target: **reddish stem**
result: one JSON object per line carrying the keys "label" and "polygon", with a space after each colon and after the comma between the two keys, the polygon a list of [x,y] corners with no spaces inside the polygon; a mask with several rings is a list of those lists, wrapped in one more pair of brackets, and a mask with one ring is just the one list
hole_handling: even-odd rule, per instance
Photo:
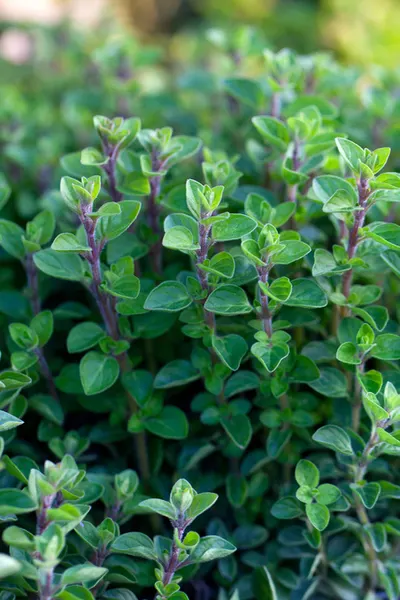
{"label": "reddish stem", "polygon": [[[356,212],[353,226],[351,229],[349,234],[347,251],[349,259],[352,259],[355,255],[358,243],[359,243],[359,231],[363,226],[367,210],[367,202],[370,192],[367,179],[361,178],[358,184],[359,208]],[[342,286],[342,293],[347,299],[350,293],[353,275],[353,269],[346,271],[343,277]]]}
{"label": "reddish stem", "polygon": [[[269,309],[269,300],[268,296],[267,296],[260,287],[261,311],[261,318],[264,331],[267,334],[268,338],[271,338],[273,332],[272,323],[272,317],[271,313]],[[270,266],[266,266],[262,267],[257,268],[260,280],[261,281],[266,284],[268,282],[269,272],[271,268]]]}

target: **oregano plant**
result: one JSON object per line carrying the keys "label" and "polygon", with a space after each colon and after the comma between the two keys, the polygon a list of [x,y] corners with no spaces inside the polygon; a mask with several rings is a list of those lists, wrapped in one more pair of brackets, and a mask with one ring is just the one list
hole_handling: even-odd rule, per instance
{"label": "oregano plant", "polygon": [[303,56],[289,49],[272,50],[261,32],[241,26],[229,32],[215,28],[193,40],[193,52],[177,37],[177,47],[154,48],[124,34],[111,40],[97,32],[65,30],[68,49],[60,41],[59,31],[33,32],[33,56],[13,84],[12,103],[6,93],[0,99],[2,117],[0,195],[0,530],[0,600],[27,597],[48,600],[392,600],[400,599],[399,537],[400,361],[400,250],[398,106],[399,72],[378,69],[372,74],[341,65],[325,53]]}

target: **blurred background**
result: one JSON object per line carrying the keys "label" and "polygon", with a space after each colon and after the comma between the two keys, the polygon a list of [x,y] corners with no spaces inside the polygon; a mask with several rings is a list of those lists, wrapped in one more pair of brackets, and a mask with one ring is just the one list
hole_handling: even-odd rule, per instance
{"label": "blurred background", "polygon": [[400,52],[400,0],[134,0],[30,0],[0,0],[0,55],[14,62],[22,62],[29,53],[29,41],[22,31],[31,24],[54,26],[66,19],[74,21],[78,27],[90,29],[105,21],[133,31],[141,38],[154,42],[182,35],[196,27],[200,33],[202,27],[235,24],[258,24],[273,48],[289,46],[302,53],[327,49],[331,51],[343,62],[363,65],[373,63],[392,67],[397,65]]}

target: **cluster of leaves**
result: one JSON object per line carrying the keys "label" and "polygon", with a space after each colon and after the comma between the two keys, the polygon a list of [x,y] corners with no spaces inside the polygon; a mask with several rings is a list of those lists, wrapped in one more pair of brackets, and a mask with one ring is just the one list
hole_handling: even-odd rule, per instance
{"label": "cluster of leaves", "polygon": [[[18,85],[0,101],[6,124],[2,129],[3,171],[0,182],[0,324],[1,328],[0,415],[1,445],[0,504],[4,546],[0,566],[2,600],[34,594],[42,600],[126,600],[154,596],[159,600],[259,600],[399,599],[400,589],[397,467],[400,451],[400,327],[396,302],[400,289],[400,176],[398,172],[398,74],[378,71],[359,92],[359,74],[323,55],[307,56],[265,50],[261,35],[243,28],[231,37],[211,30],[194,53],[167,66],[156,51],[122,39],[92,50],[89,62],[80,38],[68,30],[72,50],[56,51],[52,36],[41,38],[56,53],[35,54],[44,84],[38,92],[23,71]],[[160,515],[169,519],[173,530],[166,538]],[[209,520],[203,515],[215,502],[221,496]],[[145,87],[156,78],[160,88]],[[196,517],[201,533],[191,529]]]}

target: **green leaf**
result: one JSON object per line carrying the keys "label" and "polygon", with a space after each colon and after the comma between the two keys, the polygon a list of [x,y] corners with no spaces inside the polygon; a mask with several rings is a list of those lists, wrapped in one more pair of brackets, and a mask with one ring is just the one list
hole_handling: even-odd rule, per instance
{"label": "green leaf", "polygon": [[308,254],[311,250],[310,246],[302,241],[294,240],[286,240],[281,243],[285,246],[281,251],[276,254],[274,254],[271,260],[274,264],[285,265],[290,264],[302,258]]}
{"label": "green leaf", "polygon": [[180,311],[189,306],[193,302],[186,288],[182,283],[175,281],[165,281],[151,291],[145,302],[144,307],[147,310],[155,310],[169,312],[175,312]]}
{"label": "green leaf", "polygon": [[126,554],[140,558],[151,560],[155,560],[156,556],[153,542],[147,535],[140,533],[127,533],[118,537],[111,545],[111,550],[117,553]]}
{"label": "green leaf", "polygon": [[22,323],[13,323],[9,325],[9,329],[10,335],[12,339],[18,346],[27,350],[31,350],[37,347],[39,343],[38,337],[35,331],[26,325]]}
{"label": "green leaf", "polygon": [[389,251],[382,253],[380,256],[396,275],[400,277],[400,253],[393,251]]}
{"label": "green leaf", "polygon": [[312,437],[314,441],[319,443],[328,448],[345,455],[353,456],[353,451],[350,439],[345,430],[335,425],[326,425],[317,430]]}
{"label": "green leaf", "polygon": [[69,353],[77,353],[82,352],[98,344],[99,341],[106,337],[106,333],[100,326],[95,323],[89,322],[83,322],[85,323],[80,323],[71,329],[67,338],[67,348]]}
{"label": "green leaf", "polygon": [[344,191],[348,196],[352,196],[355,202],[357,201],[357,195],[355,190],[349,181],[339,177],[331,175],[324,175],[314,178],[312,188],[314,194],[318,200],[325,204],[337,191]]}
{"label": "green leaf", "polygon": [[11,194],[11,189],[3,173],[0,173],[0,211],[6,204]]}
{"label": "green leaf", "polygon": [[231,474],[227,476],[226,485],[226,492],[227,498],[229,502],[234,508],[239,508],[245,504],[248,494],[248,485],[246,479],[243,475],[239,474]]}
{"label": "green leaf", "polygon": [[364,150],[359,146],[353,142],[345,138],[338,137],[335,141],[338,149],[341,155],[353,172],[358,173],[360,172],[360,162],[364,162]]}
{"label": "green leaf", "polygon": [[249,419],[246,415],[240,414],[220,418],[221,420],[221,425],[235,445],[242,449],[246,448],[250,441],[252,436],[252,427]]}
{"label": "green leaf", "polygon": [[229,278],[233,277],[235,269],[235,263],[232,255],[227,252],[220,252],[212,257],[210,260],[206,259],[203,263],[199,263],[198,267],[207,272],[211,273],[220,277]]}
{"label": "green leaf", "polygon": [[236,371],[240,366],[242,360],[247,353],[248,349],[247,343],[241,336],[234,334],[230,334],[223,337],[217,337],[213,336],[212,341],[212,346],[220,359],[227,367],[233,371]]}
{"label": "green leaf", "polygon": [[276,458],[280,455],[282,451],[291,439],[292,433],[290,429],[281,429],[283,430],[275,429],[271,429],[267,441],[267,454],[269,458]]}
{"label": "green leaf", "polygon": [[92,395],[100,393],[111,387],[117,379],[119,374],[119,366],[117,360],[113,357],[102,354],[98,352],[91,351],[84,356],[80,362],[80,376],[83,388],[86,395]]}
{"label": "green leaf", "polygon": [[372,544],[376,552],[380,553],[386,547],[387,539],[386,530],[383,523],[376,523],[370,524],[365,525],[365,530],[372,542]]}
{"label": "green leaf", "polygon": [[299,461],[296,467],[295,474],[295,478],[299,486],[308,486],[314,488],[318,486],[319,482],[319,471],[317,467],[310,461],[304,459]]}
{"label": "green leaf", "polygon": [[378,435],[380,440],[385,443],[395,447],[400,447],[400,439],[399,439],[382,428],[378,427],[377,430]]}
{"label": "green leaf", "polygon": [[252,79],[248,79],[237,77],[225,79],[223,84],[228,93],[242,102],[256,109],[263,101],[263,92],[259,83]]}
{"label": "green leaf", "polygon": [[347,381],[344,373],[332,367],[320,367],[320,375],[318,379],[309,383],[310,387],[319,393],[327,397],[338,398],[344,398],[347,394]]}
{"label": "green leaf", "polygon": [[5,411],[1,410],[0,411],[0,432],[5,431],[7,431],[15,428],[24,423],[22,420]]}
{"label": "green leaf", "polygon": [[25,248],[22,239],[24,232],[20,226],[10,221],[0,219],[0,244],[9,255],[21,260],[25,255]]}
{"label": "green leaf", "polygon": [[349,192],[345,190],[337,190],[325,203],[323,206],[323,212],[328,213],[336,213],[340,214],[345,213],[353,213],[357,206],[357,201],[354,197],[354,194]]}
{"label": "green leaf", "polygon": [[144,422],[145,428],[153,434],[166,439],[183,439],[187,437],[189,430],[189,426],[185,412],[174,406],[165,406],[157,416],[146,419]]}
{"label": "green leaf", "polygon": [[166,389],[188,384],[200,378],[200,374],[198,370],[194,368],[192,364],[188,361],[178,359],[164,365],[157,374],[154,381],[154,387],[157,389]]}
{"label": "green leaf", "polygon": [[312,503],[305,506],[307,516],[312,525],[319,531],[324,531],[329,524],[330,516],[329,510],[326,506],[319,504],[314,504]]}
{"label": "green leaf", "polygon": [[341,492],[339,488],[331,484],[327,483],[319,486],[318,489],[317,501],[319,504],[328,505],[332,504],[338,501],[341,496]]}
{"label": "green leaf", "polygon": [[393,250],[400,250],[400,226],[394,223],[382,223],[378,222],[372,224],[367,227],[365,232],[367,236],[389,248]]}
{"label": "green leaf", "polygon": [[48,342],[52,335],[53,331],[53,313],[49,310],[45,310],[35,315],[31,321],[30,326],[35,332],[38,337],[39,342],[39,346],[42,347]]}
{"label": "green leaf", "polygon": [[266,566],[260,566],[253,569],[252,580],[252,590],[255,598],[265,600],[278,600],[278,595],[274,583],[270,574]]}
{"label": "green leaf", "polygon": [[336,354],[336,358],[341,362],[346,363],[344,364],[358,365],[362,362],[358,352],[357,346],[351,342],[346,342],[341,344],[338,349]]}
{"label": "green leaf", "polygon": [[281,499],[274,503],[271,509],[271,513],[275,518],[284,520],[289,519],[293,519],[298,517],[302,515],[302,509],[300,503],[293,497],[286,497]]}
{"label": "green leaf", "polygon": [[161,515],[173,520],[177,518],[177,513],[175,507],[171,503],[161,499],[148,499],[140,502],[139,506],[148,509],[153,512]]}
{"label": "green leaf", "polygon": [[6,554],[0,553],[0,579],[11,577],[15,575],[21,571],[23,567],[23,564],[14,558]]}
{"label": "green leaf", "polygon": [[139,214],[141,207],[141,203],[133,200],[125,200],[118,203],[121,210],[119,214],[111,216],[105,216],[98,220],[96,228],[100,238],[110,240],[117,238],[133,224]]}
{"label": "green leaf", "polygon": [[137,277],[132,274],[127,274],[119,277],[111,283],[101,285],[102,289],[113,296],[120,298],[131,300],[131,299],[135,299],[139,296],[140,290],[140,281]]}
{"label": "green leaf", "polygon": [[290,298],[284,303],[288,306],[311,308],[321,308],[327,305],[328,299],[324,291],[319,287],[315,281],[308,279],[299,278],[292,281],[292,292]]}
{"label": "green leaf", "polygon": [[37,506],[33,499],[26,492],[16,489],[4,489],[0,489],[0,516],[6,516],[12,514],[16,515],[31,512],[36,510]]}
{"label": "green leaf", "polygon": [[282,360],[289,355],[289,346],[285,343],[272,343],[257,342],[251,346],[251,353],[258,359],[268,372],[272,373],[277,369]]}
{"label": "green leaf", "polygon": [[272,282],[269,286],[259,281],[259,284],[263,292],[278,303],[285,303],[289,299],[292,292],[292,285],[290,281],[287,277],[280,277]]}
{"label": "green leaf", "polygon": [[58,252],[70,253],[74,253],[91,252],[91,248],[89,246],[81,244],[77,237],[71,233],[62,233],[57,236],[51,245],[51,249]]}
{"label": "green leaf", "polygon": [[248,313],[252,311],[252,308],[243,289],[235,285],[227,284],[222,284],[213,291],[208,298],[204,306],[210,312],[223,315],[235,315]]}
{"label": "green leaf", "polygon": [[218,495],[214,493],[208,492],[204,492],[196,495],[194,497],[189,508],[187,509],[186,513],[186,517],[192,521],[200,515],[212,507],[218,499]]}
{"label": "green leaf", "polygon": [[41,415],[53,423],[60,425],[64,422],[64,412],[59,402],[49,395],[43,394],[36,394],[30,398],[30,407],[37,411]]}
{"label": "green leaf", "polygon": [[[29,368],[38,362],[38,358],[35,354],[28,352],[21,351],[19,352],[13,352],[11,356],[11,365],[14,370],[18,371],[22,371]],[[0,390],[3,386],[0,382]]]}
{"label": "green leaf", "polygon": [[219,242],[237,240],[250,233],[256,228],[257,224],[251,217],[240,214],[231,214],[228,218],[214,224],[212,228],[212,239]]}
{"label": "green leaf", "polygon": [[312,275],[316,277],[324,275],[328,276],[332,276],[341,274],[346,271],[351,269],[351,265],[338,265],[335,260],[332,254],[326,250],[318,248],[314,253],[314,262],[312,270]]}
{"label": "green leaf", "polygon": [[0,389],[11,390],[16,390],[24,387],[32,383],[32,381],[30,377],[22,373],[18,373],[13,371],[4,371],[0,373]]}
{"label": "green leaf", "polygon": [[85,270],[84,263],[78,255],[74,254],[63,254],[50,249],[45,249],[37,252],[32,256],[35,264],[38,269],[51,277],[68,280],[79,281],[84,278]]}
{"label": "green leaf", "polygon": [[290,140],[289,134],[287,128],[283,122],[275,118],[266,116],[258,116],[252,118],[252,123],[265,141],[282,153],[286,151]]}
{"label": "green leaf", "polygon": [[374,482],[370,482],[363,485],[355,485],[351,486],[353,490],[357,495],[360,499],[364,506],[368,509],[372,509],[375,505],[379,498],[381,492],[381,488],[379,483]]}
{"label": "green leaf", "polygon": [[62,575],[61,580],[62,585],[68,585],[78,583],[96,582],[103,578],[108,571],[109,570],[103,567],[98,567],[89,562],[84,564],[76,565],[66,569]]}
{"label": "green leaf", "polygon": [[108,202],[104,204],[95,212],[93,212],[88,215],[91,217],[97,217],[112,216],[117,215],[121,213],[121,208],[119,203],[115,202]]}
{"label": "green leaf", "polygon": [[172,227],[166,231],[162,241],[164,247],[174,249],[186,252],[194,251],[200,248],[199,244],[191,231],[187,228],[183,226],[179,225],[178,226]]}
{"label": "green leaf", "polygon": [[201,538],[199,543],[193,552],[191,552],[189,559],[190,563],[198,564],[214,560],[218,560],[230,555],[231,554],[236,551],[236,547],[226,540],[218,536],[211,535]]}
{"label": "green leaf", "polygon": [[387,333],[389,334],[382,334],[377,336],[375,340],[375,346],[371,351],[370,355],[381,360],[388,360],[388,361],[400,359],[400,336],[393,334]]}

